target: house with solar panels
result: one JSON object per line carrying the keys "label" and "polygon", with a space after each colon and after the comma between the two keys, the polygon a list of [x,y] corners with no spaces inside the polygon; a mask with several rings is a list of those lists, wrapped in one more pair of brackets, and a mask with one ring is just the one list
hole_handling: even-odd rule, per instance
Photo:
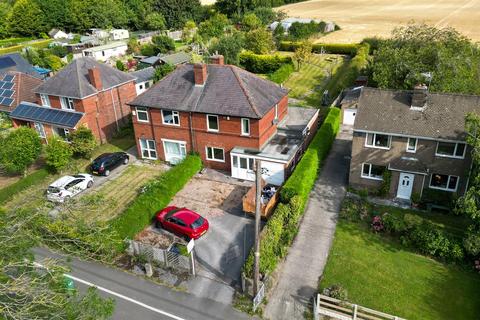
{"label": "house with solar panels", "polygon": [[35,103],[25,101],[20,103],[10,114],[15,126],[26,125],[36,129],[43,139],[53,135],[67,138],[70,132],[81,126],[89,127],[99,142],[104,143],[114,136],[130,120],[131,110],[127,104],[137,96],[134,77],[117,69],[88,57],[84,57],[74,60],[62,70],[41,84],[33,90],[36,99]]}

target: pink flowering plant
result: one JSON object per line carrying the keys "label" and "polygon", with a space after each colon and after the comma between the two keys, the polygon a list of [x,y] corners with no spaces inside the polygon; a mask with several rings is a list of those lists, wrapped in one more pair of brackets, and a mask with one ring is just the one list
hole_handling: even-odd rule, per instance
{"label": "pink flowering plant", "polygon": [[380,232],[384,230],[384,225],[381,216],[377,215],[375,216],[374,216],[371,224],[372,228],[375,232]]}

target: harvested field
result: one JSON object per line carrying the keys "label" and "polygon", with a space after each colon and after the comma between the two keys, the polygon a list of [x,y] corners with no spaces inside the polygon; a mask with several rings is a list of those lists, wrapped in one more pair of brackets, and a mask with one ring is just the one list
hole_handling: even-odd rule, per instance
{"label": "harvested field", "polygon": [[397,1],[387,0],[314,0],[282,6],[277,9],[282,10],[292,17],[321,19],[325,21],[335,21],[342,29],[319,39],[318,42],[345,43],[360,42],[364,37],[379,36],[385,37],[389,36],[393,28],[411,21],[422,22],[442,28],[448,26],[453,27],[466,36],[475,41],[480,41],[480,29],[478,25],[480,18],[480,0],[426,0],[422,1],[412,0],[401,0]]}

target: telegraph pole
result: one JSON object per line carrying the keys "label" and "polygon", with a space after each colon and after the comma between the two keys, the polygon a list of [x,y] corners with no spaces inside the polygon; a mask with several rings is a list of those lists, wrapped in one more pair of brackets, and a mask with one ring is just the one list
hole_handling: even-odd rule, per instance
{"label": "telegraph pole", "polygon": [[261,205],[261,160],[256,159],[256,186],[255,209],[255,241],[254,264],[254,270],[253,289],[253,293],[254,297],[257,295],[259,287],[259,274],[260,252],[260,244],[259,231],[260,227]]}

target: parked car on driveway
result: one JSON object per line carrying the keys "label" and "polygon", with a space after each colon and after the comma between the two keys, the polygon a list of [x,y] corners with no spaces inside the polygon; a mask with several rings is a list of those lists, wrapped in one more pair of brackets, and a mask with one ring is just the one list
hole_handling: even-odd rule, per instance
{"label": "parked car on driveway", "polygon": [[116,152],[114,153],[105,153],[99,156],[93,161],[91,165],[91,169],[92,173],[100,175],[108,176],[111,171],[122,164],[128,164],[129,160],[129,155],[124,152]]}
{"label": "parked car on driveway", "polygon": [[169,206],[156,213],[156,225],[158,228],[162,228],[172,232],[179,236],[183,237],[187,240],[199,238],[208,231],[209,225],[208,221],[197,213],[186,208],[179,208],[175,206]]}
{"label": "parked car on driveway", "polygon": [[55,202],[64,202],[93,185],[94,181],[92,175],[88,174],[79,174],[77,175],[69,176],[65,176],[57,180],[50,185],[47,189],[47,200]]}

